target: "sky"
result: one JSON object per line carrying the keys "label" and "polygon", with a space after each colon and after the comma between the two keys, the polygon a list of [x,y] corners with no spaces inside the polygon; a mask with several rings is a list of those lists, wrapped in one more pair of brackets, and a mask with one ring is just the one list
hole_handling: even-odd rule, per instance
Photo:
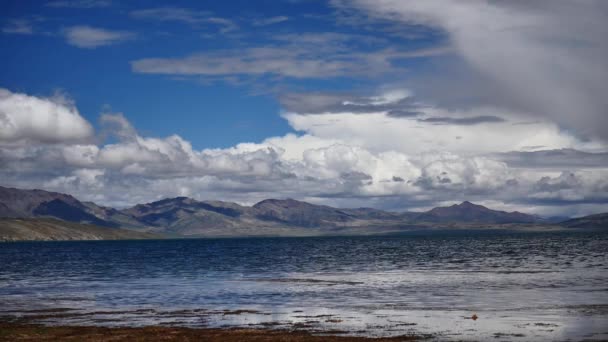
{"label": "sky", "polygon": [[395,211],[420,210],[467,200],[501,210],[517,210],[545,216],[578,216],[608,211],[608,19],[608,3],[600,0],[470,1],[355,0],[196,1],[7,0],[0,3],[0,185],[71,193],[79,199],[120,208],[173,196],[226,200],[248,205],[267,198],[290,198],[340,207],[371,207]]}

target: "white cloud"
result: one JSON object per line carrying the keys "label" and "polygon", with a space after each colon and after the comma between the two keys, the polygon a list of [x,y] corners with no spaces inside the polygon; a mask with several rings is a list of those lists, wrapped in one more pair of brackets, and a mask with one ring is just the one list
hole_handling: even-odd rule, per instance
{"label": "white cloud", "polygon": [[40,98],[19,93],[14,93],[4,89],[0,89],[0,144],[31,142],[59,143],[69,141],[81,141],[92,137],[93,130],[90,124],[82,118],[75,107],[60,97],[50,98]]}
{"label": "white cloud", "polygon": [[[346,1],[334,0],[333,4],[340,7],[357,7],[370,15],[406,24],[415,24],[443,31],[447,34],[456,52],[474,70],[484,77],[481,85],[470,85],[475,89],[499,89],[493,93],[485,94],[495,103],[503,102],[541,117],[546,117],[584,137],[594,136],[608,139],[608,118],[606,111],[608,100],[605,95],[606,83],[608,79],[606,35],[608,31],[608,4],[602,1],[536,1],[532,2],[479,0],[465,1],[366,0]],[[452,91],[461,91],[462,83],[458,83]]]}
{"label": "white cloud", "polygon": [[[142,73],[187,76],[227,77],[242,76],[254,77],[268,75],[295,78],[318,78],[376,76],[400,72],[404,72],[405,68],[397,61],[402,59],[434,56],[444,54],[450,50],[443,47],[430,49],[408,50],[401,50],[389,48],[384,40],[371,35],[349,35],[329,32],[325,33],[282,34],[271,37],[273,42],[263,46],[222,50],[213,50],[189,55],[184,57],[166,58],[145,58],[132,61],[131,65],[134,72]],[[364,44],[369,45],[369,52],[353,51],[352,46]]]}
{"label": "white cloud", "polygon": [[[114,131],[112,143],[94,143],[90,126],[66,100],[44,99],[3,90],[0,94],[0,112],[14,124],[1,126],[0,161],[0,177],[3,185],[31,188],[38,187],[71,193],[84,200],[93,200],[105,205],[124,206],[171,196],[185,195],[197,198],[230,200],[248,204],[269,197],[290,197],[338,206],[371,206],[393,209],[419,208],[465,200],[491,201],[495,206],[522,209],[534,208],[537,213],[554,213],[556,204],[562,206],[562,212],[585,213],[608,201],[608,165],[601,165],[596,158],[591,168],[580,167],[566,159],[552,169],[525,166],[520,163],[514,169],[495,152],[517,150],[523,145],[532,143],[553,148],[571,147],[581,149],[597,143],[580,141],[562,132],[549,122],[513,126],[514,114],[507,115],[509,121],[471,125],[438,125],[411,118],[392,117],[381,111],[350,113],[299,114],[292,112],[285,115],[289,123],[301,133],[268,138],[258,143],[242,143],[230,148],[197,150],[185,139],[176,135],[165,137],[142,137],[122,114],[104,113],[101,118],[101,135]],[[374,102],[376,107],[386,109],[412,95],[407,91],[389,91],[365,98],[367,102],[352,98],[354,103]],[[476,112],[455,112],[435,107],[424,106],[419,108],[422,117],[437,115],[455,118],[480,114]],[[510,154],[509,164],[520,154]]]}
{"label": "white cloud", "polygon": [[74,145],[68,145],[62,148],[62,154],[65,161],[67,165],[78,167],[89,167],[95,165],[99,152],[99,148],[95,145],[84,145],[76,144]]}
{"label": "white cloud", "polygon": [[253,25],[256,26],[266,26],[280,23],[289,20],[289,17],[285,16],[275,16],[273,17],[266,18],[255,20],[253,21]]}
{"label": "white cloud", "polygon": [[[438,125],[431,121],[423,121],[416,118],[403,118],[386,116],[386,112],[381,111],[364,114],[348,112],[300,115],[296,113],[287,113],[283,115],[293,128],[314,136],[344,141],[349,144],[366,146],[374,151],[394,150],[408,154],[427,153],[444,150],[465,154],[517,151],[527,146],[543,146],[547,149],[562,148],[582,148],[589,144],[561,131],[555,124],[548,122],[537,122],[524,125],[518,125],[517,115],[509,113],[510,121],[482,123],[475,125],[452,125],[446,124]],[[492,108],[484,108],[463,112],[453,112],[438,108],[419,108],[420,113],[426,117],[443,117],[458,118],[477,117],[485,112],[504,116],[504,111]],[[521,116],[521,120],[525,120],[526,116]]]}
{"label": "white cloud", "polygon": [[134,39],[136,35],[134,33],[126,31],[118,31],[110,30],[88,26],[73,26],[64,30],[65,38],[69,44],[81,48],[88,48],[92,49],[97,47],[115,44]]}

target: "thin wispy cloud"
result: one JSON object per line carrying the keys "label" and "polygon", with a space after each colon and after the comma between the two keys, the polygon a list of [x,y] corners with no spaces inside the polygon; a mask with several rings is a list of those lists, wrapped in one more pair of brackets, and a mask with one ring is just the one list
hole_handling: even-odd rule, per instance
{"label": "thin wispy cloud", "polygon": [[64,35],[68,44],[81,48],[93,49],[98,47],[116,44],[135,39],[136,35],[135,33],[127,31],[111,30],[87,26],[73,26],[64,30]]}
{"label": "thin wispy cloud", "polygon": [[220,32],[225,33],[237,30],[240,27],[232,20],[215,16],[212,12],[206,11],[200,11],[186,8],[174,7],[160,7],[156,8],[152,8],[135,10],[130,12],[130,16],[137,19],[153,20],[165,22],[180,22],[195,26],[207,24],[213,24],[220,27]]}
{"label": "thin wispy cloud", "polygon": [[428,118],[418,119],[419,121],[424,122],[440,125],[475,125],[487,123],[500,123],[505,122],[505,119],[497,116],[490,116],[486,115],[484,116],[478,116],[462,118],[440,117],[434,117]]}
{"label": "thin wispy cloud", "polygon": [[[185,57],[167,58],[147,58],[131,61],[133,71],[143,73],[188,76],[224,76],[229,77],[237,75],[253,76],[268,75],[293,78],[309,78],[356,77],[380,75],[395,72],[402,72],[406,69],[398,63],[400,59],[440,56],[449,53],[450,49],[445,47],[426,48],[418,50],[398,50],[385,47],[382,40],[372,36],[325,33],[282,34],[270,37],[275,43],[264,46],[196,53]],[[374,50],[365,52],[354,50],[348,45],[354,42],[365,45]]]}
{"label": "thin wispy cloud", "polygon": [[254,20],[252,24],[255,26],[266,26],[280,23],[289,20],[289,17],[285,16],[276,16],[272,17]]}
{"label": "thin wispy cloud", "polygon": [[74,8],[78,9],[99,8],[108,7],[112,5],[112,2],[109,0],[58,0],[54,1],[50,1],[45,5],[49,7],[60,8]]}
{"label": "thin wispy cloud", "polygon": [[185,8],[173,7],[159,7],[155,8],[141,9],[130,12],[130,16],[137,19],[145,19],[163,21],[176,21],[191,24],[195,24],[203,22],[211,16],[211,12],[207,11],[197,11]]}
{"label": "thin wispy cloud", "polygon": [[18,34],[29,35],[34,34],[34,29],[32,24],[29,20],[21,19],[15,19],[11,20],[1,27],[1,31],[6,34]]}

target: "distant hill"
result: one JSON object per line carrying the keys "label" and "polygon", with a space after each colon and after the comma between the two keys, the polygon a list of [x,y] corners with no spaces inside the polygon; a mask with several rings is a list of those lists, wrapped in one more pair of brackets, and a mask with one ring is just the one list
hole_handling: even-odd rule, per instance
{"label": "distant hill", "polygon": [[185,197],[170,198],[138,205],[122,210],[100,206],[90,202],[81,202],[70,195],[40,190],[26,190],[0,187],[0,217],[33,219],[46,218],[91,225],[108,229],[121,228],[141,232],[152,232],[174,237],[219,236],[294,236],[316,235],[375,234],[413,230],[444,229],[512,229],[518,225],[540,229],[551,224],[552,229],[565,229],[562,227],[590,227],[605,223],[600,216],[565,221],[556,226],[557,218],[546,219],[519,212],[510,212],[495,210],[466,201],[452,206],[435,208],[425,212],[389,212],[371,208],[341,209],[323,205],[317,205],[292,199],[267,199],[250,206],[243,206],[236,203],[220,201],[200,201]]}
{"label": "distant hill", "polygon": [[360,226],[364,223],[370,224],[375,220],[393,219],[397,223],[401,222],[399,216],[394,214],[366,208],[358,209],[340,209],[288,199],[283,200],[273,199],[264,200],[250,207],[240,205],[236,203],[219,201],[198,201],[184,197],[176,197],[140,205],[121,211],[139,222],[150,231],[157,231],[179,235],[204,235],[209,236],[234,235],[273,235],[277,234],[286,235],[308,235],[334,231],[341,228]]}
{"label": "distant hill", "polygon": [[144,204],[139,204],[131,208],[123,210],[122,213],[129,216],[139,223],[142,228],[154,231],[158,231],[181,235],[195,235],[207,232],[214,231],[213,235],[222,235],[221,230],[229,232],[238,226],[242,226],[247,220],[242,220],[251,209],[234,203],[215,201],[203,202],[184,197],[177,197]]}
{"label": "distant hill", "polygon": [[[102,207],[90,202],[81,202],[72,196],[67,194],[52,192],[41,190],[25,190],[13,188],[0,187],[0,217],[13,218],[52,217],[71,222],[88,223],[103,226],[111,227],[128,226],[129,218],[124,215],[115,209]],[[138,225],[138,223],[132,222],[133,224]]]}
{"label": "distant hill", "polygon": [[485,223],[505,224],[508,223],[533,223],[542,222],[541,218],[536,216],[517,212],[509,212],[493,210],[483,206],[474,204],[470,202],[466,201],[460,204],[456,204],[448,207],[437,207],[416,217],[416,221],[423,222],[437,222],[441,223],[454,222]]}
{"label": "distant hill", "polygon": [[162,238],[162,236],[148,233],[137,232],[124,229],[110,228],[64,221],[47,218],[42,219],[38,218],[27,218],[23,219],[7,218],[0,218],[0,241],[54,241],[77,240],[111,240],[134,239],[141,239]]}
{"label": "distant hill", "polygon": [[330,225],[347,222],[356,218],[356,214],[349,214],[339,209],[333,208],[328,206],[316,205],[291,199],[282,200],[272,199],[268,199],[257,203],[253,207],[257,219],[270,221],[290,225],[306,227],[316,227]]}
{"label": "distant hill", "polygon": [[24,190],[13,188],[0,187],[0,217],[33,217],[39,215],[43,215],[49,203],[53,202],[56,205],[63,206],[66,208],[83,208],[83,204],[70,195],[42,190]]}
{"label": "distant hill", "polygon": [[601,214],[596,214],[583,217],[579,218],[572,219],[561,222],[560,225],[571,228],[580,228],[597,229],[601,228],[608,229],[608,213],[603,213]]}

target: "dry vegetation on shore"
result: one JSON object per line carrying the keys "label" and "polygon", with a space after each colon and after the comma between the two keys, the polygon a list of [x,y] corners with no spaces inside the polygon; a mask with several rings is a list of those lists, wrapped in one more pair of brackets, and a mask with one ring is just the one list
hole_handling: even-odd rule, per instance
{"label": "dry vegetation on shore", "polygon": [[261,329],[200,329],[180,327],[168,327],[154,326],[133,328],[129,327],[116,327],[70,326],[47,326],[28,324],[6,324],[0,324],[0,341],[91,341],[95,342],[108,341],[198,341],[221,342],[254,341],[259,342],[272,341],[295,342],[311,341],[316,342],[361,342],[368,341],[389,342],[418,340],[417,336],[404,336],[388,338],[372,338],[330,335],[317,336],[304,331],[275,330]]}

